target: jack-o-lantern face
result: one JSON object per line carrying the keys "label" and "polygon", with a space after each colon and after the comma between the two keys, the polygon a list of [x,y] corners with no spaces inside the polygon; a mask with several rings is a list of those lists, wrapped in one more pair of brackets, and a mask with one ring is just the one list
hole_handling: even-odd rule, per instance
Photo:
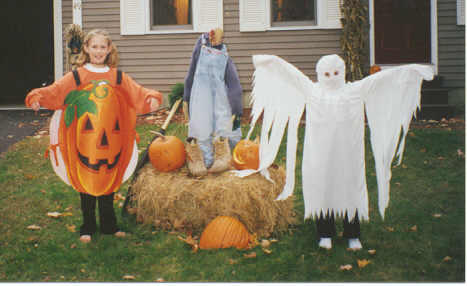
{"label": "jack-o-lantern face", "polygon": [[64,113],[60,133],[66,159],[68,174],[73,186],[79,191],[88,193],[97,196],[111,193],[120,186],[124,172],[132,155],[135,134],[134,130],[135,120],[132,121],[131,110],[123,103],[122,99],[106,81],[96,81],[86,86],[81,90],[70,94],[65,101],[68,105]]}

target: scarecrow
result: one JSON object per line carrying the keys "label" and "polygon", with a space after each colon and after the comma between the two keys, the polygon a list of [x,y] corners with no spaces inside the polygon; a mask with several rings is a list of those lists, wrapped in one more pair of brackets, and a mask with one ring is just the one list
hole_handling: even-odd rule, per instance
{"label": "scarecrow", "polygon": [[305,209],[304,218],[319,218],[322,213],[332,213],[341,217],[369,219],[368,199],[365,173],[364,134],[364,118],[365,110],[371,133],[371,144],[375,159],[378,188],[378,199],[379,211],[384,220],[384,214],[389,202],[389,192],[391,173],[391,164],[400,140],[397,154],[401,163],[406,137],[410,122],[420,104],[421,81],[433,79],[433,73],[430,67],[421,65],[406,65],[380,71],[361,80],[350,83],[345,83],[345,63],[338,55],[329,55],[322,57],[318,62],[316,68],[318,82],[314,83],[294,66],[279,57],[271,55],[255,55],[252,60],[255,66],[251,128],[247,136],[249,137],[259,117],[263,112],[263,119],[260,142],[260,163],[258,169],[235,171],[238,176],[247,176],[257,172],[268,178],[268,168],[274,161],[287,124],[286,179],[285,185],[277,200],[287,199],[293,192],[294,187],[297,140],[297,130],[304,110],[306,107],[306,125],[302,166],[302,178]]}
{"label": "scarecrow", "polygon": [[222,172],[229,168],[231,159],[230,150],[241,138],[240,119],[243,111],[242,102],[242,89],[234,63],[227,53],[227,48],[223,41],[223,30],[218,28],[201,35],[194,47],[190,67],[185,80],[184,101],[188,103],[189,123],[189,132],[187,141],[188,167],[191,173],[196,176],[202,176],[210,172]]}

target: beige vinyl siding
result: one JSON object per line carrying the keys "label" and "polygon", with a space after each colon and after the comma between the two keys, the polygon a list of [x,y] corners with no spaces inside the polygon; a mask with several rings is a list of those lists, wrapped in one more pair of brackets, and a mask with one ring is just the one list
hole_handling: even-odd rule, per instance
{"label": "beige vinyl siding", "polygon": [[[117,46],[120,56],[120,69],[132,76],[137,82],[149,88],[157,89],[165,95],[169,92],[172,85],[178,82],[183,82],[189,66],[193,47],[200,33],[160,34],[129,36],[120,36],[120,0],[87,0],[82,2],[83,28],[85,32],[95,28],[103,28],[110,32],[112,38]],[[255,54],[272,54],[280,56],[295,65],[307,75],[315,78],[314,68],[317,61],[323,54],[340,53],[340,30],[301,30],[291,31],[239,32],[239,0],[224,0],[223,4],[224,8],[223,18],[225,35],[225,40],[229,53],[237,67],[245,97],[251,92],[252,75],[254,70],[252,65],[251,56]],[[244,102],[249,102],[247,97]]]}
{"label": "beige vinyl siding", "polygon": [[65,35],[65,31],[68,25],[72,24],[74,22],[73,21],[72,0],[62,0],[62,29],[63,49],[63,71],[64,75],[67,72],[66,67],[67,67],[66,62],[66,50]]}
{"label": "beige vinyl siding", "polygon": [[443,77],[443,86],[451,88],[465,88],[465,25],[461,26],[457,25],[456,0],[437,1],[438,9],[438,34],[439,56],[439,75]]}

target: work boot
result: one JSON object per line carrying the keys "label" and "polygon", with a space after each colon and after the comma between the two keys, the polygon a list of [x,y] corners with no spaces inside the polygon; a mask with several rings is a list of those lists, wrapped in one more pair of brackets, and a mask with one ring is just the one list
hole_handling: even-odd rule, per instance
{"label": "work boot", "polygon": [[231,159],[230,146],[229,148],[228,138],[221,137],[217,137],[219,138],[214,139],[213,146],[214,144],[214,162],[213,164],[208,171],[208,172],[213,173],[222,172],[229,169],[230,167]]}
{"label": "work boot", "polygon": [[203,176],[207,174],[207,170],[204,163],[202,152],[197,143],[195,138],[191,137],[189,137],[186,141],[185,147],[187,156],[187,166],[189,170],[190,174],[196,177]]}

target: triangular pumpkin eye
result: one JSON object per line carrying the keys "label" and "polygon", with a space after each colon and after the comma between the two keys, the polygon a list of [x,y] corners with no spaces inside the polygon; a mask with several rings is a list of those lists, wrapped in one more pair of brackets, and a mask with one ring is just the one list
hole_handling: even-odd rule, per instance
{"label": "triangular pumpkin eye", "polygon": [[117,119],[115,124],[114,131],[120,131],[120,128],[118,119]]}
{"label": "triangular pumpkin eye", "polygon": [[89,118],[88,116],[86,119],[85,127],[84,125],[84,130],[89,131],[93,131],[94,129],[90,119]]}

